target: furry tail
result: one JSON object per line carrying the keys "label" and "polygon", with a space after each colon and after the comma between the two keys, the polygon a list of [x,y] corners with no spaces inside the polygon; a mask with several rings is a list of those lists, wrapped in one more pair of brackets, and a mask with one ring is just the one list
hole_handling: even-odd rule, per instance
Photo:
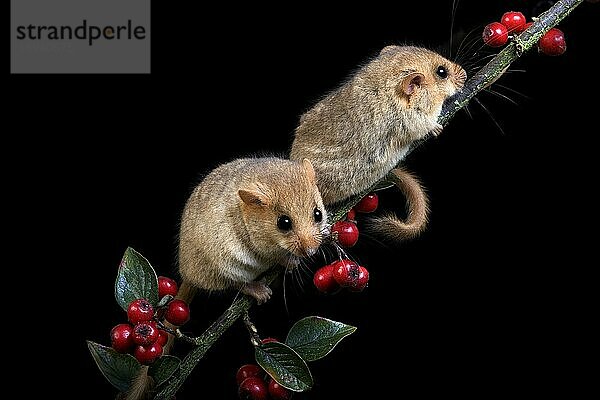
{"label": "furry tail", "polygon": [[391,178],[395,186],[399,188],[406,198],[407,210],[407,216],[406,221],[402,221],[392,213],[390,213],[380,216],[372,217],[367,223],[367,230],[371,232],[377,233],[397,242],[417,237],[425,228],[427,224],[429,211],[427,197],[418,180],[408,172],[401,169],[394,169],[391,174]]}
{"label": "furry tail", "polygon": [[[140,369],[140,372],[132,383],[130,389],[116,399],[120,400],[143,400],[148,399],[151,392],[154,386],[154,381],[148,374],[148,367],[145,366]],[[193,299],[197,289],[183,281],[179,288],[176,298],[183,300],[189,304]],[[168,354],[173,346],[175,339],[173,335],[169,335],[168,343],[163,347],[163,354]],[[171,328],[175,328],[166,322],[164,323]]]}

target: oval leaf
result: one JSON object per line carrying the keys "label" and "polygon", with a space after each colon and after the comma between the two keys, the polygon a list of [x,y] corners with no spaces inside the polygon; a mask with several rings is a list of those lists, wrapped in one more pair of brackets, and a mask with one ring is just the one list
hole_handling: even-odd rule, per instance
{"label": "oval leaf", "polygon": [[353,333],[357,328],[343,323],[316,316],[310,316],[297,321],[290,330],[286,339],[286,344],[292,348],[306,361],[314,361],[324,357],[345,337]]}
{"label": "oval leaf", "polygon": [[141,298],[145,298],[155,307],[158,302],[158,280],[154,270],[146,258],[132,248],[127,248],[120,264],[117,277],[115,284],[115,297],[119,305],[126,311],[130,303],[134,300]]}
{"label": "oval leaf", "polygon": [[124,392],[128,390],[133,380],[137,375],[142,365],[131,355],[118,353],[110,347],[104,346],[91,341],[87,341],[88,348],[98,367],[102,373],[111,384],[121,392]]}
{"label": "oval leaf", "polygon": [[310,389],[313,384],[313,379],[309,369],[305,361],[292,349],[283,343],[275,342],[270,342],[255,347],[255,357],[258,364],[280,385],[290,390],[297,392],[302,392]]}
{"label": "oval leaf", "polygon": [[167,381],[179,367],[180,361],[177,357],[168,355],[164,355],[159,358],[149,367],[148,374],[154,378],[157,387],[158,386]]}

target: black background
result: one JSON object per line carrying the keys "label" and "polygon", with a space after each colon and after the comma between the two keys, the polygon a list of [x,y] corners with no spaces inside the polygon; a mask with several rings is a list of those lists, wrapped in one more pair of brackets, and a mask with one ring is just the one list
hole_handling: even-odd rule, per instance
{"label": "black background", "polygon": [[[452,1],[434,1],[375,3],[330,7],[305,3],[281,6],[223,4],[210,10],[184,3],[152,3],[152,74],[147,76],[8,76],[6,114],[14,141],[4,146],[6,182],[10,184],[6,219],[17,223],[11,231],[10,253],[19,256],[8,268],[18,276],[21,304],[10,318],[20,327],[21,361],[37,360],[36,373],[47,392],[82,398],[112,398],[115,392],[98,371],[86,349],[86,338],[108,345],[108,331],[126,318],[112,297],[117,265],[127,245],[145,254],[161,275],[176,276],[176,234],[179,215],[189,192],[200,176],[222,162],[255,153],[287,153],[299,115],[386,44],[409,43],[447,50],[449,41]],[[577,245],[587,237],[579,228],[588,223],[589,207],[581,175],[594,158],[584,153],[596,131],[597,67],[592,59],[599,46],[591,28],[598,22],[600,5],[584,4],[561,24],[569,44],[565,56],[553,58],[529,53],[511,67],[523,71],[507,74],[498,82],[527,96],[496,87],[518,104],[489,93],[478,95],[490,114],[473,102],[469,107],[473,118],[461,111],[440,136],[415,150],[405,162],[427,187],[432,207],[430,228],[419,239],[391,248],[363,235],[350,253],[372,272],[368,290],[359,294],[318,295],[308,275],[303,282],[286,281],[287,311],[280,285],[269,304],[251,310],[262,335],[282,338],[295,320],[314,313],[359,327],[328,357],[311,365],[316,387],[298,399],[359,398],[369,395],[422,397],[455,395],[480,398],[500,394],[574,393],[587,374],[577,370],[584,305],[590,295],[583,274],[591,268]],[[253,357],[244,327],[237,323],[210,351],[176,398],[236,398],[235,370]],[[460,1],[454,23],[454,54],[462,35],[474,29],[473,37],[479,37],[482,27],[512,8],[531,15],[535,1]],[[199,296],[192,305],[192,322],[185,328],[197,335],[230,303],[230,295]],[[402,197],[393,191],[381,194],[381,208],[402,211]],[[467,54],[469,62],[481,61],[485,51]],[[27,384],[22,393],[38,388]]]}

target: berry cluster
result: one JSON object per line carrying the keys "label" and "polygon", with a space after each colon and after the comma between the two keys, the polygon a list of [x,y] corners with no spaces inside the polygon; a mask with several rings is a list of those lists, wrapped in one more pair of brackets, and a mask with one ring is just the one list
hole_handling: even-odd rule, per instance
{"label": "berry cluster", "polygon": [[348,213],[345,220],[336,222],[332,227],[332,233],[334,237],[342,247],[348,248],[353,246],[358,242],[359,232],[356,222],[356,213],[370,213],[375,211],[378,206],[378,197],[376,193],[370,193],[360,200]]}
{"label": "berry cluster", "polygon": [[[484,43],[491,47],[500,47],[505,45],[513,36],[521,33],[532,25],[532,22],[527,22],[525,16],[520,12],[509,11],[504,14],[499,22],[492,22],[485,27],[482,35]],[[548,55],[555,56],[563,54],[566,50],[566,43],[564,33],[560,30],[556,28],[552,28],[538,41],[538,48],[541,53]]]}
{"label": "berry cluster", "polygon": [[[236,379],[238,386],[238,394],[240,399],[247,400],[288,400],[292,398],[292,392],[280,385],[274,380],[268,376],[260,366],[253,364],[247,364],[240,367],[236,374]],[[272,338],[262,339],[262,343],[265,343],[278,340]]]}
{"label": "berry cluster", "polygon": [[[181,326],[189,320],[190,314],[189,307],[185,301],[177,299],[173,300],[156,310],[147,299],[136,299],[130,303],[127,312],[129,323],[123,323],[115,326],[110,333],[112,348],[121,353],[132,353],[139,362],[145,365],[151,364],[156,359],[162,355],[163,349],[168,340],[168,333],[159,327],[159,323],[165,320],[176,326]],[[173,297],[177,295],[178,289],[176,282],[168,277],[158,277],[159,298],[169,295]]]}
{"label": "berry cluster", "polygon": [[[366,288],[369,278],[369,272],[363,267],[348,259],[341,259],[322,267],[315,272],[313,279],[314,284],[319,291],[326,293],[335,293],[341,288],[347,288],[351,291],[360,292]],[[362,198],[347,214],[345,220],[337,221],[332,227],[332,234],[334,238],[341,246],[346,248],[354,246],[358,240],[359,232],[356,222],[357,213],[373,213],[378,207],[379,200],[377,194],[373,192]]]}
{"label": "berry cluster", "polygon": [[351,291],[356,292],[360,292],[366,288],[369,280],[369,273],[367,269],[348,259],[342,259],[320,268],[315,272],[313,281],[318,290],[324,293],[335,293],[341,288],[346,288]]}

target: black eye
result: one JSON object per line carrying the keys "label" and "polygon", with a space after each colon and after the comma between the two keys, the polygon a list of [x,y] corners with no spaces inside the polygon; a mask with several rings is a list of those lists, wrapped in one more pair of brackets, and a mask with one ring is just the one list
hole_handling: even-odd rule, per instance
{"label": "black eye", "polygon": [[322,212],[317,208],[315,208],[313,213],[315,222],[319,223],[322,221],[323,217]]}
{"label": "black eye", "polygon": [[448,77],[448,73],[447,69],[443,66],[438,66],[436,70],[436,73],[440,78],[445,79]]}
{"label": "black eye", "polygon": [[291,218],[285,215],[282,215],[278,218],[277,223],[277,227],[282,231],[286,232],[291,230],[292,228],[292,222]]}

